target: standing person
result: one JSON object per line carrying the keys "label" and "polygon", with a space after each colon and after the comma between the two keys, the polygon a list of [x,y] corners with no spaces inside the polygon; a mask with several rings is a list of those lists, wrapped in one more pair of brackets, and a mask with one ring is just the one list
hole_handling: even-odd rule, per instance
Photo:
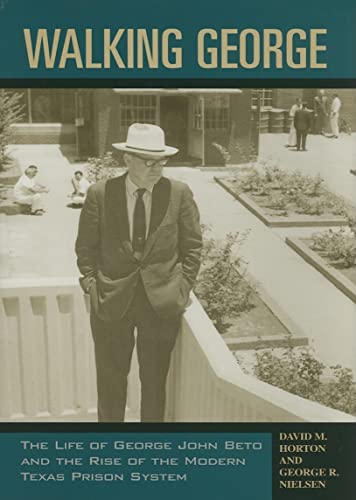
{"label": "standing person", "polygon": [[324,90],[320,88],[318,95],[314,98],[315,128],[315,133],[325,135],[325,131],[327,119],[327,102],[328,100]]}
{"label": "standing person", "polygon": [[297,142],[296,148],[299,152],[301,149],[306,152],[306,141],[308,133],[311,127],[312,121],[310,112],[307,108],[307,103],[303,101],[302,109],[297,110],[294,117],[294,125],[296,130]]}
{"label": "standing person", "polygon": [[137,327],[137,348],[141,385],[141,421],[163,421],[165,405],[165,388],[171,353],[180,327],[182,314],[188,304],[189,296],[199,270],[202,242],[198,210],[189,187],[184,183],[163,177],[162,170],[169,157],[179,152],[176,148],[165,145],[164,131],[159,127],[149,124],[134,124],[129,127],[126,143],[113,144],[116,149],[124,152],[123,158],[128,170],[126,174],[106,181],[101,181],[90,187],[81,213],[76,248],[79,269],[83,276],[80,280],[83,289],[91,297],[91,325],[95,348],[98,396],[98,419],[103,422],[118,422],[124,420],[127,390],[127,381],[134,344],[134,328]]}
{"label": "standing person", "polygon": [[302,105],[301,103],[301,99],[296,97],[296,101],[292,106],[289,112],[289,117],[293,118],[292,119],[290,127],[290,130],[288,138],[288,143],[286,147],[296,147],[297,142],[296,139],[296,130],[294,126],[294,119],[295,113],[299,108],[300,110]]}
{"label": "standing person", "polygon": [[72,201],[72,205],[79,206],[79,207],[83,205],[85,200],[86,195],[89,187],[90,187],[90,182],[84,177],[82,172],[78,170],[74,174],[74,176],[71,181],[73,187],[73,191],[70,196]]}
{"label": "standing person", "polygon": [[332,133],[331,138],[338,138],[339,136],[339,113],[341,106],[341,101],[339,97],[338,98],[338,94],[334,93],[330,111],[330,125]]}
{"label": "standing person", "polygon": [[44,211],[43,193],[47,193],[49,192],[48,188],[40,184],[36,183],[35,178],[38,173],[38,167],[35,165],[29,165],[24,172],[24,173],[17,182],[14,187],[14,197],[16,202],[21,205],[29,206],[31,211],[31,215],[43,215]]}

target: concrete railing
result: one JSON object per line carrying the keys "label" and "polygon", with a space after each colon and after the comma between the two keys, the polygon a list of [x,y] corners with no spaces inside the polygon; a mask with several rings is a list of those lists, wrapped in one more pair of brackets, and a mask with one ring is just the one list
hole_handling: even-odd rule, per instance
{"label": "concrete railing", "polygon": [[[0,421],[87,421],[96,419],[96,390],[94,356],[89,324],[88,305],[75,279],[52,279],[30,280],[1,280],[0,288]],[[243,374],[238,365],[195,297],[185,315],[182,330],[173,353],[167,388],[167,421],[235,422],[330,421],[356,421],[353,417],[295,396]],[[134,357],[130,374],[126,420],[138,420],[139,410],[139,387],[137,361]]]}
{"label": "concrete railing", "polygon": [[356,421],[355,417],[294,395],[244,374],[197,299],[194,296],[192,306],[186,311],[181,334],[173,356],[168,385],[167,421],[181,422],[297,422],[311,422]]}
{"label": "concrete railing", "polygon": [[[96,385],[94,355],[89,323],[89,305],[78,285],[77,279],[50,279],[29,280],[0,280],[0,421],[79,421],[96,420]],[[129,389],[127,419],[136,420],[138,413],[137,368],[134,361],[131,376],[135,381],[129,385],[134,389]]]}

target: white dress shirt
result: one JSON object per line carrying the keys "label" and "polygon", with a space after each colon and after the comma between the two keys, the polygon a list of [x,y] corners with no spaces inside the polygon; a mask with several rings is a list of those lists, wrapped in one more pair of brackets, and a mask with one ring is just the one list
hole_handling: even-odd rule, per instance
{"label": "white dress shirt", "polygon": [[335,114],[338,113],[341,107],[341,100],[337,97],[335,97],[332,102],[331,107],[331,113]]}
{"label": "white dress shirt", "polygon": [[23,174],[17,182],[14,187],[14,194],[15,198],[20,198],[24,196],[32,195],[34,194],[33,190],[35,189],[35,179],[29,177],[25,174]]}
{"label": "white dress shirt", "polygon": [[[133,221],[135,206],[137,198],[137,190],[139,189],[131,180],[127,174],[126,179],[126,191],[127,207],[129,227],[130,236],[131,242],[133,235]],[[146,223],[146,237],[147,239],[149,229],[151,213],[152,201],[152,196],[153,186],[147,188],[143,196],[143,201],[145,209]]]}

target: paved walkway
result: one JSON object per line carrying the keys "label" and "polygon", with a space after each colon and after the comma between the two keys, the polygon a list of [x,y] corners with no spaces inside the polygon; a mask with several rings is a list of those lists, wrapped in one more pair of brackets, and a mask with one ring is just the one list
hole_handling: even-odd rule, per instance
{"label": "paved walkway", "polygon": [[46,203],[47,213],[41,217],[25,215],[3,216],[0,226],[0,239],[5,242],[1,250],[2,264],[0,268],[0,277],[63,276],[73,276],[78,274],[75,261],[74,246],[79,215],[81,211],[65,207],[70,200],[67,196],[71,191],[70,180],[76,170],[83,166],[78,163],[70,163],[63,155],[59,146],[55,145],[22,145],[11,147],[11,154],[18,159],[23,170],[30,164],[35,164],[39,167],[38,182],[42,183],[49,187],[50,192],[46,197]]}
{"label": "paved walkway", "polygon": [[[280,235],[269,229],[213,181],[214,172],[182,167],[167,168],[166,175],[186,181],[190,185],[200,208],[203,222],[213,226],[213,231],[218,237],[235,230],[251,230],[242,252],[249,263],[248,271],[264,288],[279,305],[313,342],[320,358],[327,363],[354,367],[356,358],[356,305],[346,297],[285,244]],[[14,153],[23,167],[35,162],[41,170],[41,179],[52,189],[48,201],[48,212],[44,217],[18,216],[5,216],[1,219],[0,228],[2,232],[1,240],[6,242],[8,252],[6,272],[2,264],[2,276],[64,276],[78,275],[73,248],[76,234],[79,212],[66,207],[71,175],[78,165],[69,163],[61,154],[58,146],[22,146],[14,149]]]}

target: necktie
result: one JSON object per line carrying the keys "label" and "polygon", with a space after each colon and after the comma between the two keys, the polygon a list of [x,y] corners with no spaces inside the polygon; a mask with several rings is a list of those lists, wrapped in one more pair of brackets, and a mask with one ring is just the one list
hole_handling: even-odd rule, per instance
{"label": "necktie", "polygon": [[147,189],[141,188],[136,190],[137,196],[134,212],[133,223],[133,232],[132,245],[134,252],[143,253],[145,243],[146,235],[146,221],[145,208],[143,200],[143,195]]}

